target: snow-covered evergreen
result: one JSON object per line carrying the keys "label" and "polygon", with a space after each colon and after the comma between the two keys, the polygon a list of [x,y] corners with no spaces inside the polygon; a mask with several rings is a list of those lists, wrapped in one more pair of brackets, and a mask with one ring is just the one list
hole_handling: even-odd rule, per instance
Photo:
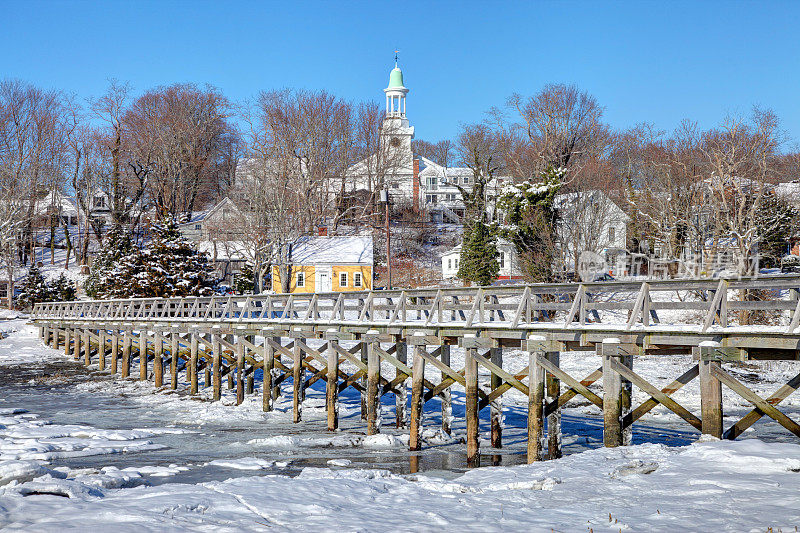
{"label": "snow-covered evergreen", "polygon": [[36,303],[54,300],[54,291],[47,283],[43,275],[35,263],[30,267],[27,275],[21,286],[19,295],[17,301],[23,308],[30,308]]}
{"label": "snow-covered evergreen", "polygon": [[117,240],[115,247],[107,252],[104,261],[117,256],[118,258],[114,266],[100,275],[98,287],[95,291],[95,297],[103,298],[150,297],[173,297],[210,295],[216,283],[206,255],[196,249],[178,230],[174,221],[168,220],[153,225],[151,240],[141,249],[133,248],[127,253],[121,253],[125,246],[124,239]]}

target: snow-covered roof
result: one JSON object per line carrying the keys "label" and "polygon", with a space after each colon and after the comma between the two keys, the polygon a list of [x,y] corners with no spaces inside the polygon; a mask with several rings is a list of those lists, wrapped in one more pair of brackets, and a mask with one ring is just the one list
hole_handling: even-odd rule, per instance
{"label": "snow-covered roof", "polygon": [[373,242],[371,236],[330,236],[328,237],[308,237],[295,244],[292,250],[292,262],[303,265],[326,264],[356,264],[373,265]]}
{"label": "snow-covered roof", "polygon": [[204,240],[196,243],[198,251],[204,252],[212,259],[216,256],[216,261],[245,261],[253,256],[252,247],[248,244],[242,241],[216,241]]}
{"label": "snow-covered roof", "polygon": [[63,216],[77,216],[77,209],[73,198],[68,197],[57,191],[51,191],[43,198],[36,201],[35,209],[36,215],[46,214],[50,209],[55,208],[60,211]]}
{"label": "snow-covered roof", "polygon": [[553,202],[554,207],[559,210],[576,209],[581,209],[585,207],[587,202],[590,204],[603,204],[611,209],[615,217],[619,218],[626,221],[631,218],[604,192],[599,190],[592,190],[588,191],[580,191],[560,194],[554,197]]}
{"label": "snow-covered roof", "polygon": [[[451,255],[460,254],[462,248],[462,244],[460,244],[450,249],[441,254],[440,257],[445,257]],[[501,237],[496,238],[496,243],[499,248],[504,248],[513,247],[513,244],[509,241]]]}

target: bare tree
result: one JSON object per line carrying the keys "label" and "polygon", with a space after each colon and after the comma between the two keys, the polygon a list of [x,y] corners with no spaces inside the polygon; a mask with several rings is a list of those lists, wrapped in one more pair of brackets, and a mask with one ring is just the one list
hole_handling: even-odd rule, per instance
{"label": "bare tree", "polygon": [[159,217],[192,214],[197,199],[205,188],[218,188],[220,171],[229,172],[229,168],[221,166],[234,128],[228,123],[229,101],[212,86],[202,89],[190,84],[156,88],[147,92],[134,101],[124,118],[125,127],[129,128],[131,168],[139,180],[147,182],[146,192]]}
{"label": "bare tree", "polygon": [[507,104],[517,112],[522,121],[520,126],[523,136],[513,127],[505,128],[505,134],[508,138],[508,153],[509,165],[527,177],[540,174],[549,167],[567,169],[569,179],[579,174],[586,160],[603,153],[607,148],[610,137],[609,129],[602,121],[603,109],[594,97],[573,85],[549,84],[534,96],[526,98],[518,94],[512,95]]}

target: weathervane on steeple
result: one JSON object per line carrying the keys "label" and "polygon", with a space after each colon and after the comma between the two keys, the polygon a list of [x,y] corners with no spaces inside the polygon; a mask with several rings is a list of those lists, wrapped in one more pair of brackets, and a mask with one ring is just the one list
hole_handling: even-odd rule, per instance
{"label": "weathervane on steeple", "polygon": [[397,67],[398,63],[398,56],[399,50],[395,50],[395,67]]}

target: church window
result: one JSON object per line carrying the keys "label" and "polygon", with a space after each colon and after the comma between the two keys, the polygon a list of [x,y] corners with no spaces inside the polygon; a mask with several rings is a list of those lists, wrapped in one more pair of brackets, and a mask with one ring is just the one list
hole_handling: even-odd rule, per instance
{"label": "church window", "polygon": [[392,137],[390,141],[390,146],[395,147],[395,148],[400,146],[401,142],[400,138],[398,137]]}
{"label": "church window", "polygon": [[499,265],[501,269],[505,268],[505,254],[502,250],[499,255]]}

